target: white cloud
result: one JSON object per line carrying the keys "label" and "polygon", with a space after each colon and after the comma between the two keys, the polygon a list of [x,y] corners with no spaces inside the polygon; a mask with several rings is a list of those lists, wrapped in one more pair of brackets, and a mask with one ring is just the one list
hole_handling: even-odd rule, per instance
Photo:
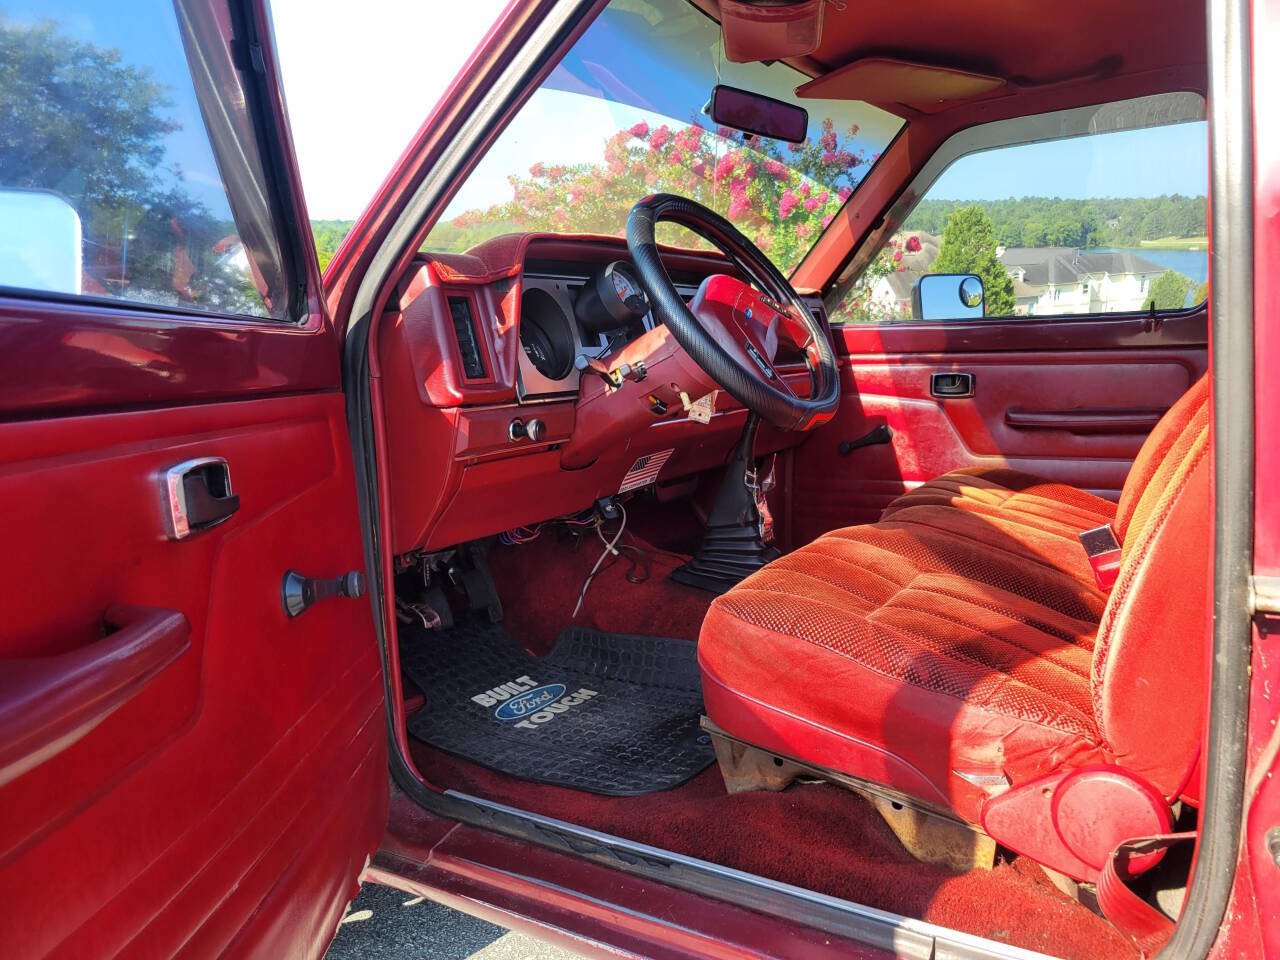
{"label": "white cloud", "polygon": [[272,0],[273,21],[289,115],[310,217],[316,219],[353,218],[363,210],[446,88],[503,9],[506,0],[467,0],[466,4],[441,0],[299,0]]}

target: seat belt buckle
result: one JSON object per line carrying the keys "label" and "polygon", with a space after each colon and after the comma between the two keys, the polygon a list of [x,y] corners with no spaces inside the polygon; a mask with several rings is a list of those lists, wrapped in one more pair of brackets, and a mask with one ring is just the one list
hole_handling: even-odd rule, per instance
{"label": "seat belt buckle", "polygon": [[1121,563],[1122,549],[1110,524],[1106,524],[1079,533],[1078,537],[1085,551],[1099,589],[1105,592],[1110,590],[1116,581]]}

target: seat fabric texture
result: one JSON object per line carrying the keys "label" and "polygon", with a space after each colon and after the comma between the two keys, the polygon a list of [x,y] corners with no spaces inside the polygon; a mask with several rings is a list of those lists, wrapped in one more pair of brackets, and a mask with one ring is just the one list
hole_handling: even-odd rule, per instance
{"label": "seat fabric texture", "polygon": [[[1201,381],[1171,410],[1144,445],[1117,506],[1066,486],[1006,472],[950,474],[892,504],[882,522],[833,531],[759,571],[711,604],[698,644],[708,715],[729,734],[777,753],[895,788],[978,823],[982,803],[993,793],[1047,774],[1095,763],[1116,764],[1151,783],[1169,800],[1190,796],[1201,730],[1209,601],[1210,468],[1207,383]],[[1119,578],[1109,594],[1098,589],[1075,533],[1111,521],[1124,545]]]}

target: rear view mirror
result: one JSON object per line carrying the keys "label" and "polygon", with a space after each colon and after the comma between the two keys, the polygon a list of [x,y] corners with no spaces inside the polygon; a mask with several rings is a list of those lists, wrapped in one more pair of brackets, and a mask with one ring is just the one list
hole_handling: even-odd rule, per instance
{"label": "rear view mirror", "polygon": [[917,281],[912,292],[913,320],[954,320],[979,319],[984,316],[984,290],[981,278],[972,274],[926,274]]}
{"label": "rear view mirror", "polygon": [[713,90],[711,100],[711,116],[715,123],[755,135],[799,144],[806,138],[808,129],[808,113],[805,109],[764,95],[724,85],[717,85]]}
{"label": "rear view mirror", "polygon": [[38,190],[0,189],[0,286],[72,294],[80,294],[82,289],[82,234],[80,216],[68,201],[58,194]]}

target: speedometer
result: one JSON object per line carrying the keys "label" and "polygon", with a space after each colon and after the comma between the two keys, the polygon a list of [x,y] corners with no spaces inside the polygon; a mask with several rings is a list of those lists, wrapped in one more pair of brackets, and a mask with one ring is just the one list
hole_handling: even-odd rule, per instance
{"label": "speedometer", "polygon": [[650,311],[649,302],[631,266],[624,261],[616,261],[609,264],[590,278],[579,293],[575,306],[575,315],[585,330],[591,333],[605,333],[625,327],[643,318]]}
{"label": "speedometer", "polygon": [[643,295],[638,290],[633,280],[629,275],[627,270],[615,267],[611,272],[611,277],[615,291],[620,299],[625,303],[638,296],[643,300]]}

